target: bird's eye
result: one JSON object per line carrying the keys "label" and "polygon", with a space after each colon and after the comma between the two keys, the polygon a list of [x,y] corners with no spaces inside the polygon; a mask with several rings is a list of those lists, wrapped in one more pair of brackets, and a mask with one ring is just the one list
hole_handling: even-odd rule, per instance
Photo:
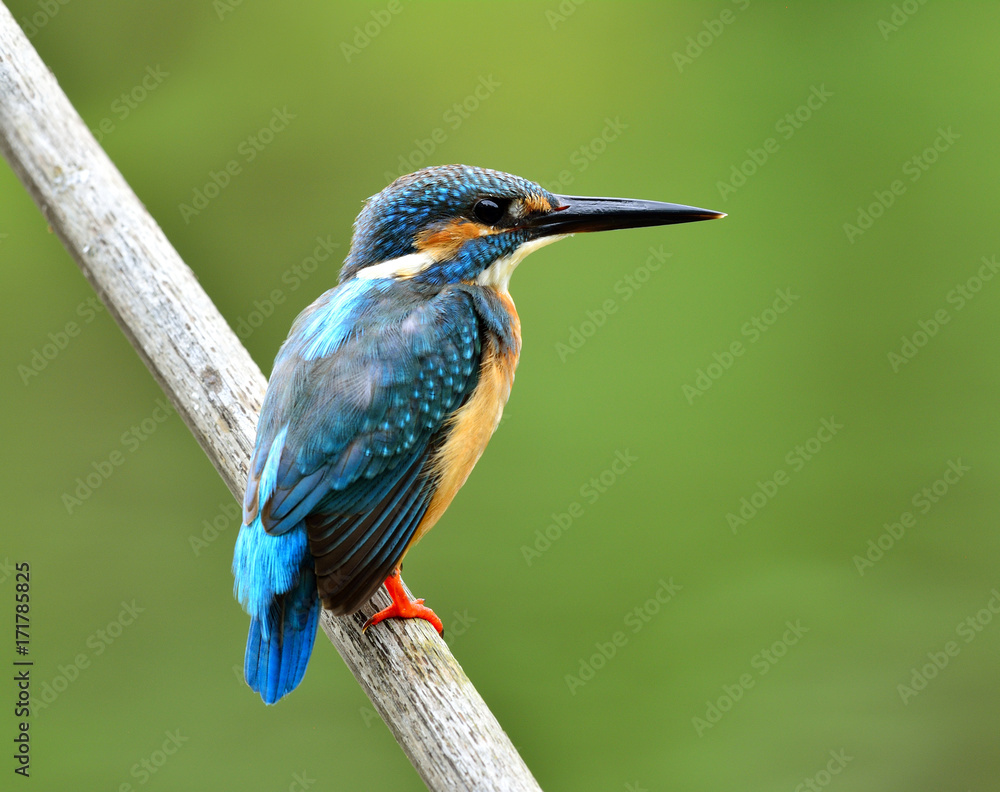
{"label": "bird's eye", "polygon": [[476,219],[487,225],[496,225],[503,217],[509,205],[509,200],[493,198],[484,198],[477,201],[473,207],[473,213]]}

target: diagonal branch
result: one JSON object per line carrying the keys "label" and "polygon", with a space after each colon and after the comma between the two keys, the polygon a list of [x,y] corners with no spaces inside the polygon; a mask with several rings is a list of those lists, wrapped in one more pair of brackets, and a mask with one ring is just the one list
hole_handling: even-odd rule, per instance
{"label": "diagonal branch", "polygon": [[[0,4],[0,150],[181,416],[233,494],[240,499],[246,478],[265,381],[261,372],[150,215],[91,134],[4,5]],[[393,622],[363,635],[359,629],[364,618],[390,602],[382,590],[362,613],[346,619],[324,613],[321,625],[429,788],[433,790],[479,789],[540,790],[535,779],[447,647],[430,626],[423,621]]]}

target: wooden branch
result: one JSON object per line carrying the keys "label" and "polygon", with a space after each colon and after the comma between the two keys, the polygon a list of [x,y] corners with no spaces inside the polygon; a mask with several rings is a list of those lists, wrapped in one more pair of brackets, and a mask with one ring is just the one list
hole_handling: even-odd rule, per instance
{"label": "wooden branch", "polygon": [[[261,372],[147,211],[84,124],[5,6],[0,3],[0,150],[156,379],[237,499],[241,501],[265,382]],[[377,609],[389,604],[388,596],[381,590],[361,614],[341,619],[324,612],[321,624],[430,790],[540,790],[535,779],[443,641],[426,622],[391,620],[363,635],[359,625]]]}

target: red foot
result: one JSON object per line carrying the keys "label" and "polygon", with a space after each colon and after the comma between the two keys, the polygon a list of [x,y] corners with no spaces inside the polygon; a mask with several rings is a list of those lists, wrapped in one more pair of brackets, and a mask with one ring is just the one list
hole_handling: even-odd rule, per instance
{"label": "red foot", "polygon": [[428,621],[442,636],[444,631],[442,622],[430,608],[423,606],[424,599],[410,600],[404,589],[397,569],[384,582],[386,589],[393,601],[391,605],[375,614],[367,620],[363,626],[363,631],[387,618],[420,618]]}

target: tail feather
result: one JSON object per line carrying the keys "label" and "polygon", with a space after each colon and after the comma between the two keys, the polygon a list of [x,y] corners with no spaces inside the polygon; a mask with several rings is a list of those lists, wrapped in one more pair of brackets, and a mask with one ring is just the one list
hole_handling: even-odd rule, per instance
{"label": "tail feather", "polygon": [[266,704],[274,704],[298,685],[304,676],[316,635],[320,608],[314,572],[309,564],[303,567],[296,585],[284,594],[276,596],[263,618],[266,622],[258,618],[252,618],[246,649],[244,673],[247,684],[258,693]]}

